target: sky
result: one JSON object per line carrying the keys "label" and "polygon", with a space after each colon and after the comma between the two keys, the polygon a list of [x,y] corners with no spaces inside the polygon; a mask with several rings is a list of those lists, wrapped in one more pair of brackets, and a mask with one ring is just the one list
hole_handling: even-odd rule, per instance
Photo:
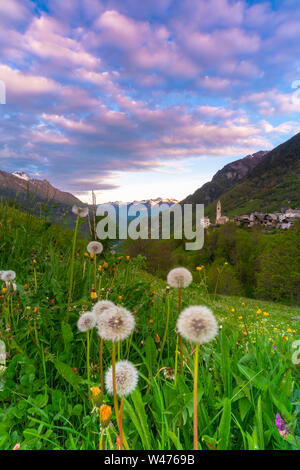
{"label": "sky", "polygon": [[98,202],[166,197],[182,199],[195,191],[227,163],[260,150],[270,150],[300,131],[300,0],[209,0],[0,0],[0,91],[6,88],[6,104],[0,104],[0,169],[6,171],[23,170],[33,177],[46,179],[59,189],[71,192],[86,202],[90,200],[91,190],[96,192]]}

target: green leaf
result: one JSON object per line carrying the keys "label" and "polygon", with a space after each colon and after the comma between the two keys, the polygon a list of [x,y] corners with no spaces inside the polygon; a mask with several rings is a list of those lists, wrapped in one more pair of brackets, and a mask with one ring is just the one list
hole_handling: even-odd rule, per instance
{"label": "green leaf", "polygon": [[176,448],[176,450],[184,450],[181,444],[179,439],[175,434],[175,433],[171,431],[167,431],[167,435],[169,436]]}
{"label": "green leaf", "polygon": [[144,405],[141,395],[138,389],[135,389],[131,396],[132,397],[132,401],[134,405],[134,409],[128,401],[124,397],[125,410],[129,415],[131,420],[135,426],[137,431],[141,438],[143,445],[144,450],[151,450],[151,437],[149,431],[149,426],[147,422],[147,417],[145,412]]}
{"label": "green leaf", "polygon": [[246,398],[241,398],[238,403],[239,407],[240,415],[243,422],[247,414],[251,408],[251,402]]}
{"label": "green leaf", "polygon": [[254,371],[248,367],[244,366],[240,364],[237,364],[238,367],[241,373],[252,383],[258,388],[261,390],[265,391],[269,385],[269,381],[265,375],[263,375],[264,371],[265,370],[262,370],[258,372]]}
{"label": "green leaf", "polygon": [[154,340],[153,339],[151,336],[148,336],[146,340],[145,348],[146,358],[147,363],[149,367],[150,371],[152,371],[155,369],[156,363],[157,351]]}
{"label": "green leaf", "polygon": [[221,450],[225,450],[229,448],[230,438],[231,415],[231,401],[229,398],[225,398],[224,402],[223,411],[220,423],[219,430],[219,440],[218,449]]}
{"label": "green leaf", "polygon": [[67,323],[63,321],[61,325],[62,330],[62,334],[64,342],[66,347],[72,342],[73,342],[74,337],[71,326]]}
{"label": "green leaf", "polygon": [[51,359],[54,364],[58,372],[80,395],[84,400],[84,397],[80,389],[80,385],[83,383],[83,379],[79,376],[75,374],[72,368],[68,365],[56,359]]}
{"label": "green leaf", "polygon": [[256,415],[256,421],[257,427],[256,425],[257,431],[257,437],[259,448],[260,450],[264,450],[264,432],[263,428],[262,409],[262,405],[261,396],[259,396],[257,404]]}

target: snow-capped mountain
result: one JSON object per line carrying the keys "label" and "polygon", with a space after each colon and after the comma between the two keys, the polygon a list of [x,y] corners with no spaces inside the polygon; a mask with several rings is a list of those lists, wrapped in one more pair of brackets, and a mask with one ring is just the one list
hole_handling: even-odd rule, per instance
{"label": "snow-capped mountain", "polygon": [[10,173],[0,170],[0,196],[7,197],[15,199],[22,204],[24,202],[28,203],[28,198],[30,197],[32,203],[35,203],[43,201],[50,204],[57,203],[67,206],[71,206],[75,204],[82,205],[82,202],[77,198],[71,194],[63,191],[61,191],[53,186],[46,180],[32,178],[23,171],[17,171]]}
{"label": "snow-capped mountain", "polygon": [[114,206],[115,207],[124,205],[131,206],[135,206],[141,204],[150,209],[155,206],[162,204],[167,204],[171,206],[178,203],[179,201],[175,199],[169,198],[161,198],[159,197],[155,199],[149,199],[143,200],[137,201],[139,200],[135,200],[131,202],[116,201],[112,202],[108,202],[105,204],[110,204]]}
{"label": "snow-capped mountain", "polygon": [[11,174],[17,177],[26,181],[30,181],[31,179],[25,172],[21,171],[16,171]]}
{"label": "snow-capped mountain", "polygon": [[[125,202],[121,201],[109,202],[105,203],[114,206],[117,216],[123,217],[126,215],[118,210],[123,206],[127,205],[127,210],[130,208],[135,209],[139,212],[141,216],[149,217],[154,215],[154,217],[158,216],[160,210],[165,210],[179,203],[179,201],[175,199],[171,198],[159,198],[161,197],[155,199],[141,200],[140,201],[136,200],[131,202]],[[143,204],[144,208],[140,211],[138,206]],[[135,216],[129,215],[128,220]],[[163,204],[166,207],[162,207]]]}

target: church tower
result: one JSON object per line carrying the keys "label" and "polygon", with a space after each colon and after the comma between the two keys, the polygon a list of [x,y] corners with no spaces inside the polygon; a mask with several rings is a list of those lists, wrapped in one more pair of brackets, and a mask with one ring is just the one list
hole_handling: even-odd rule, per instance
{"label": "church tower", "polygon": [[216,223],[218,223],[221,218],[221,201],[219,200],[217,204],[216,215]]}

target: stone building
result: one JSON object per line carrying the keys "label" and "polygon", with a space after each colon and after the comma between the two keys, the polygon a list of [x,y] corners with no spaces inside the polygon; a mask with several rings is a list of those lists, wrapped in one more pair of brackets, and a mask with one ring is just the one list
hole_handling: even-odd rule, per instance
{"label": "stone building", "polygon": [[221,214],[222,209],[221,205],[221,201],[219,200],[217,204],[216,215],[216,224],[219,225],[225,224],[225,223],[229,221],[229,218],[225,216],[222,216],[222,212]]}

